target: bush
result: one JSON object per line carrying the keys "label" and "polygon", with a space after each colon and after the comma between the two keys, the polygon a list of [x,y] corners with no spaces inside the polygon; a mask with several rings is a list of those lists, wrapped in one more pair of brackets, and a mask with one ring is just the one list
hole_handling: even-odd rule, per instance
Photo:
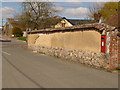
{"label": "bush", "polygon": [[13,27],[12,31],[15,37],[18,37],[22,36],[22,32],[21,28],[17,27]]}
{"label": "bush", "polygon": [[26,37],[19,37],[16,39],[26,41]]}
{"label": "bush", "polygon": [[120,70],[120,67],[117,67],[116,70]]}

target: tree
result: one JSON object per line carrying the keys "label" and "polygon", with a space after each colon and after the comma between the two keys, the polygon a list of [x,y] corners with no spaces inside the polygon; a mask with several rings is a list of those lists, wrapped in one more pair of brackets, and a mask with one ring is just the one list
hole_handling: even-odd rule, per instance
{"label": "tree", "polygon": [[99,22],[99,21],[101,17],[100,9],[103,7],[103,3],[93,3],[89,8],[89,16],[88,14],[89,17],[94,19],[96,21],[94,22]]}
{"label": "tree", "polygon": [[101,18],[104,20],[115,13],[116,13],[116,12],[118,9],[118,4],[120,3],[116,2],[108,2],[104,3],[98,3],[100,4],[97,3],[93,4],[89,9],[90,13],[89,17],[94,18],[94,19],[97,23]]}
{"label": "tree", "polygon": [[21,28],[17,27],[13,27],[12,31],[15,37],[18,37],[22,36],[22,32]]}
{"label": "tree", "polygon": [[105,19],[116,13],[116,12],[118,9],[118,7],[119,3],[117,2],[106,2],[102,8],[101,8],[100,12],[103,19]]}
{"label": "tree", "polygon": [[24,28],[31,28],[32,30],[37,29],[45,28],[43,24],[46,24],[44,23],[46,19],[46,18],[54,16],[54,15],[57,11],[54,7],[53,3],[49,2],[38,2],[36,1],[32,2],[31,0],[27,0],[27,2],[23,2],[22,4],[23,10],[22,14],[17,18],[19,18],[19,22],[24,26],[26,27]]}

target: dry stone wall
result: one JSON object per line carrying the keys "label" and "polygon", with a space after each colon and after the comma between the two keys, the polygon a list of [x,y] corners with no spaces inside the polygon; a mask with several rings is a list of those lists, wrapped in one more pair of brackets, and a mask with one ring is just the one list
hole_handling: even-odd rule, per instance
{"label": "dry stone wall", "polygon": [[106,59],[106,55],[102,53],[96,53],[88,51],[80,50],[72,50],[63,48],[59,48],[47,47],[35,45],[33,44],[34,45],[29,45],[29,49],[30,48],[33,50],[38,51],[36,52],[42,53],[53,56],[63,58],[61,59],[66,59],[70,61],[80,62],[80,63],[96,67],[103,68],[108,68],[108,60]]}

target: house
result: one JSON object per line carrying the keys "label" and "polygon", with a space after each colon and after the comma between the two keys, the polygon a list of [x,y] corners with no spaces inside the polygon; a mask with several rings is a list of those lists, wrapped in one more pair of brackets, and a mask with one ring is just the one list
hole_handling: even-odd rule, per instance
{"label": "house", "polygon": [[17,21],[12,18],[7,18],[7,21],[4,26],[3,31],[3,35],[5,35],[11,37],[12,37],[13,34],[12,29],[15,27],[19,27],[21,26],[17,23],[19,22]]}
{"label": "house", "polygon": [[47,28],[51,27],[52,28],[58,28],[65,27],[69,27],[77,25],[86,24],[94,23],[94,20],[88,20],[74,19],[68,19],[64,17],[55,16],[53,17],[47,18],[47,19],[45,23],[46,23],[45,26]]}
{"label": "house", "polygon": [[94,20],[88,20],[74,19],[67,19],[64,17],[53,27],[57,28],[64,27],[69,27],[77,25],[86,24],[94,23]]}

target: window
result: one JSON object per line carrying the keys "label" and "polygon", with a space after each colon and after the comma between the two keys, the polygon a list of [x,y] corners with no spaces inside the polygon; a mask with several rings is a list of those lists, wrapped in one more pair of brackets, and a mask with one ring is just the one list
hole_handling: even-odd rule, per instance
{"label": "window", "polygon": [[62,23],[62,27],[65,27],[65,23]]}

